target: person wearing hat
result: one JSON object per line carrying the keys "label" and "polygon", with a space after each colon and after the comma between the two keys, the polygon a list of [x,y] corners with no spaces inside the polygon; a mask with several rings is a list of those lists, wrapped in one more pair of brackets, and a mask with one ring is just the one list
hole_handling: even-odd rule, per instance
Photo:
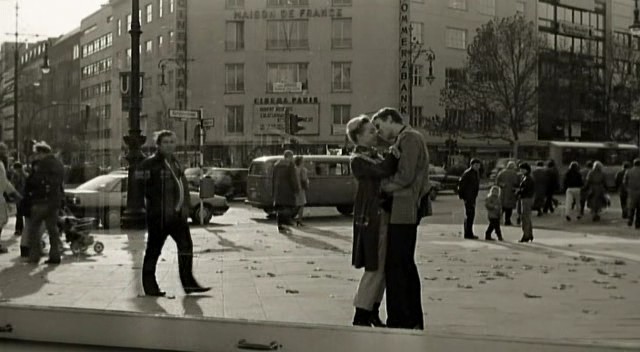
{"label": "person wearing hat", "polygon": [[28,213],[31,224],[28,228],[29,262],[33,264],[38,264],[41,256],[41,234],[39,230],[43,222],[49,235],[50,246],[48,264],[59,264],[61,260],[61,246],[60,233],[57,225],[58,219],[58,213],[64,198],[63,182],[64,178],[64,165],[52,153],[52,149],[46,142],[42,141],[35,144],[33,148],[35,161],[32,175],[26,180],[25,191],[29,206]]}
{"label": "person wearing hat", "polygon": [[533,228],[531,215],[534,201],[535,191],[535,182],[531,175],[531,166],[526,163],[520,163],[519,168],[523,176],[518,190],[517,195],[521,205],[521,226],[523,231],[523,235],[519,242],[524,243],[533,241]]}
{"label": "person wearing hat", "polygon": [[480,176],[479,172],[481,165],[480,160],[475,158],[470,161],[470,166],[462,175],[458,184],[458,196],[464,203],[465,212],[464,227],[464,239],[478,239],[478,237],[473,234],[473,226],[475,215],[477,197],[479,192],[480,180]]}

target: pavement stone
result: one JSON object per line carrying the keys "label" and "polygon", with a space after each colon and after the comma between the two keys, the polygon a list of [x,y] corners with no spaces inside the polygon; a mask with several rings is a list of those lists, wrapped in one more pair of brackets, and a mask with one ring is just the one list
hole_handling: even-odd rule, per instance
{"label": "pavement stone", "polygon": [[[26,265],[19,258],[18,243],[15,238],[2,237],[10,252],[0,256],[0,302],[7,304],[29,304],[66,307],[78,307],[166,314],[342,325],[349,325],[352,318],[352,300],[361,272],[350,267],[351,231],[349,219],[335,216],[307,220],[307,226],[294,229],[291,235],[279,235],[273,223],[245,215],[246,210],[232,208],[230,217],[210,226],[192,228],[195,255],[194,272],[200,283],[212,287],[212,291],[200,296],[185,296],[179,284],[175,244],[168,240],[158,266],[158,282],[174,297],[157,299],[138,296],[142,293],[140,278],[145,233],[97,233],[98,239],[105,243],[105,253],[74,256],[67,251],[61,266]],[[502,229],[507,242],[467,241],[460,237],[461,225],[431,223],[428,218],[421,227],[416,258],[422,280],[423,302],[428,333],[558,341],[576,343],[597,343],[640,348],[640,240],[634,235],[612,236],[600,231],[560,231],[536,228],[533,244],[519,244],[520,231],[515,226]],[[484,233],[485,224],[475,226],[476,233]],[[237,216],[245,216],[250,220],[235,220]]]}

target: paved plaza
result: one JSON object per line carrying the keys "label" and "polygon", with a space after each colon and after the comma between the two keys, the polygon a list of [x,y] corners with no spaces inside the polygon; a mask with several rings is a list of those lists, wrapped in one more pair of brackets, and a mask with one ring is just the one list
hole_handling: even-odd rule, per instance
{"label": "paved plaza", "polygon": [[[74,256],[68,252],[60,266],[26,265],[19,258],[18,238],[1,237],[3,244],[8,246],[10,253],[0,256],[0,299],[2,303],[84,308],[192,316],[218,317],[349,326],[353,317],[352,300],[361,272],[350,267],[351,233],[350,220],[331,209],[311,209],[306,226],[294,229],[289,236],[278,233],[275,225],[259,211],[234,202],[230,211],[207,226],[192,228],[196,257],[193,270],[201,284],[214,287],[207,295],[186,296],[179,285],[175,244],[168,241],[158,266],[159,285],[171,295],[160,299],[143,297],[140,279],[145,232],[97,231],[96,237],[105,244],[104,252],[97,256],[89,248],[88,255]],[[538,225],[533,244],[519,244],[520,233],[517,227],[504,228],[505,242],[468,241],[461,238],[459,203],[452,196],[443,196],[434,203],[435,215],[422,223],[416,256],[422,281],[426,329],[428,334],[458,334],[462,336],[591,344],[640,348],[640,235],[616,220],[616,209],[611,209],[601,225],[588,222],[566,224],[556,215],[533,219]],[[475,234],[483,235],[486,222],[480,214]],[[568,230],[553,230],[561,225]]]}

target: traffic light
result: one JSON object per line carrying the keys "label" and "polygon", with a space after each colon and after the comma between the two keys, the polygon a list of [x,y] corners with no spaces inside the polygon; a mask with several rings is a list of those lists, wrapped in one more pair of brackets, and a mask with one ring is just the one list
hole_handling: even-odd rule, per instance
{"label": "traffic light", "polygon": [[298,115],[289,113],[286,118],[286,128],[285,132],[290,135],[295,135],[299,132],[303,130],[305,128],[299,124],[303,121],[302,120]]}

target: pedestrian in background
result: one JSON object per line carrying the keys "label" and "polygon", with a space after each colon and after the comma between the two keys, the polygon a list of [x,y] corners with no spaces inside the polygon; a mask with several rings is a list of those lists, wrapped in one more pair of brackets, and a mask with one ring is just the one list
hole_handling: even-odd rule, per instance
{"label": "pedestrian in background", "polygon": [[603,208],[607,207],[606,184],[606,180],[603,168],[603,164],[599,161],[595,161],[593,165],[593,169],[588,173],[586,182],[587,192],[587,202],[592,214],[592,218],[594,222],[600,221],[600,214]]}
{"label": "pedestrian in background", "polygon": [[547,188],[549,184],[549,173],[546,168],[543,161],[538,161],[534,170],[532,170],[530,175],[533,179],[535,184],[535,188],[534,199],[532,207],[533,210],[537,211],[537,216],[542,216],[547,196]]}
{"label": "pedestrian in background", "polygon": [[[21,162],[15,162],[13,165],[13,172],[10,180],[16,190],[20,194],[25,195],[25,187],[27,175]],[[16,236],[20,236],[24,228],[24,220],[23,207],[21,206],[22,200],[19,200],[16,205],[16,219],[14,235]]]}
{"label": "pedestrian in background", "polygon": [[502,206],[502,211],[504,214],[504,222],[505,226],[511,226],[512,224],[511,219],[517,200],[515,192],[519,184],[519,176],[517,172],[517,167],[515,161],[509,161],[506,168],[499,172],[496,178],[496,185],[500,187],[500,191]]}
{"label": "pedestrian in background", "polygon": [[584,169],[581,169],[581,174],[584,185],[581,191],[580,206],[580,216],[584,216],[584,212],[587,204],[588,196],[588,190],[586,182],[588,173],[593,169],[593,161],[587,161],[587,162]]}
{"label": "pedestrian in background", "polygon": [[485,233],[485,240],[492,241],[493,239],[491,236],[493,231],[495,231],[499,241],[503,241],[500,225],[500,220],[503,207],[501,200],[501,192],[500,187],[496,186],[492,186],[485,200],[485,206],[487,210],[488,217],[489,223],[488,227]]}
{"label": "pedestrian in background", "polygon": [[553,160],[548,160],[545,170],[547,174],[546,183],[547,181],[545,199],[543,210],[543,213],[554,213],[555,207],[554,197],[555,193],[558,189],[560,183],[560,179],[559,172]]}
{"label": "pedestrian in background", "polygon": [[628,193],[623,183],[626,172],[631,168],[631,164],[625,161],[622,166],[622,169],[617,172],[615,178],[615,182],[616,188],[619,192],[620,203],[622,211],[622,218],[627,220],[628,216]]}
{"label": "pedestrian in background", "polygon": [[401,152],[396,173],[382,185],[383,191],[392,197],[387,240],[388,244],[385,268],[387,287],[387,325],[393,328],[424,329],[424,319],[422,307],[421,281],[415,259],[418,225],[420,221],[420,206],[422,198],[428,191],[427,184],[429,161],[426,143],[422,134],[403,123],[403,117],[398,110],[391,108],[382,108],[373,116],[373,123],[382,139],[389,141],[395,141],[394,145]]}
{"label": "pedestrian in background", "polygon": [[61,264],[61,247],[60,232],[58,226],[58,213],[64,199],[64,165],[53,154],[50,146],[44,142],[34,144],[35,160],[32,176],[28,178],[25,188],[29,202],[29,215],[32,226],[28,226],[29,246],[29,262],[33,264],[39,263],[42,249],[41,240],[42,233],[40,229],[43,223],[48,233],[50,246],[47,264]]}
{"label": "pedestrian in background", "polygon": [[535,193],[535,185],[536,181],[532,178],[530,165],[526,163],[521,163],[519,167],[523,176],[517,192],[517,195],[521,205],[521,223],[523,234],[519,242],[524,243],[533,241],[533,231],[532,218],[531,216]]}
{"label": "pedestrian in background", "polygon": [[303,160],[303,156],[296,156],[294,159],[295,166],[297,179],[299,183],[299,191],[296,195],[296,204],[297,208],[296,219],[296,226],[303,226],[304,208],[306,204],[307,200],[306,195],[306,191],[309,186],[309,181],[307,169],[304,167]]}
{"label": "pedestrian in background", "polygon": [[[5,144],[0,142],[0,158],[3,159],[0,163],[0,236],[4,226],[8,223],[9,215],[9,207],[7,199],[19,199],[21,196],[14,187],[7,177],[7,172],[4,164],[9,162],[6,156],[6,152],[7,148]],[[0,245],[0,254],[7,253],[7,249]]]}
{"label": "pedestrian in background", "polygon": [[188,184],[184,171],[174,155],[176,147],[176,136],[174,132],[167,130],[156,132],[155,142],[157,151],[142,162],[141,166],[143,186],[146,208],[146,219],[148,234],[142,269],[142,282],[145,295],[157,297],[166,296],[165,292],[161,291],[156,280],[156,265],[168,235],[172,237],[177,247],[179,275],[181,283],[186,294],[208,292],[210,288],[199,285],[193,275],[193,244],[188,222],[189,212],[191,208]]}
{"label": "pedestrian in background", "polygon": [[277,222],[278,230],[282,233],[287,233],[290,231],[288,226],[292,225],[292,219],[295,214],[297,201],[296,197],[300,190],[300,183],[297,176],[293,158],[294,154],[291,150],[287,150],[283,153],[284,158],[277,161],[274,165],[272,173],[272,192],[274,201],[274,205],[277,215]]}
{"label": "pedestrian in background", "polygon": [[572,214],[576,215],[577,220],[581,218],[580,211],[579,211],[581,195],[581,191],[584,185],[582,177],[580,173],[580,167],[578,163],[574,161],[570,165],[563,182],[563,188],[565,191],[565,217],[567,221],[572,221]]}
{"label": "pedestrian in background", "polygon": [[628,202],[627,206],[628,212],[628,225],[630,228],[633,224],[634,218],[635,215],[635,228],[640,230],[640,159],[635,159],[632,168],[627,171],[623,180],[623,184],[628,194]]}
{"label": "pedestrian in background", "polygon": [[466,170],[465,170],[460,179],[458,185],[458,196],[464,203],[465,214],[464,225],[464,239],[479,239],[473,232],[473,227],[476,210],[476,202],[479,191],[480,179],[479,171],[481,164],[480,160],[474,158],[470,162],[470,167]]}
{"label": "pedestrian in background", "polygon": [[377,141],[377,131],[366,114],[352,119],[347,123],[347,136],[356,146],[350,158],[350,164],[352,172],[357,181],[356,195],[354,200],[352,265],[358,269],[365,268],[354,299],[355,313],[352,325],[383,327],[382,321],[379,316],[379,310],[386,287],[385,272],[388,224],[391,211],[384,206],[381,189],[381,181],[385,178],[391,177],[397,170],[397,158],[390,154],[383,156],[378,153],[375,148]]}

